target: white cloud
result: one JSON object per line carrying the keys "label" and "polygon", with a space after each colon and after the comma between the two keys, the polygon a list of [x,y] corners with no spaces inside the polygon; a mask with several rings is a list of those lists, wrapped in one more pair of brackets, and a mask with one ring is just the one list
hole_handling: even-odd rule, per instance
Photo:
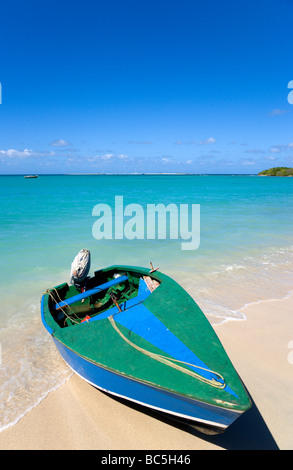
{"label": "white cloud", "polygon": [[275,116],[284,114],[290,111],[288,110],[282,110],[277,108],[275,109],[274,109],[271,111],[269,113],[270,116]]}
{"label": "white cloud", "polygon": [[246,150],[243,152],[247,153],[260,154],[266,153],[265,152],[265,151],[261,149],[255,148],[253,149]]}
{"label": "white cloud", "polygon": [[209,138],[203,141],[200,141],[201,146],[202,145],[206,145],[214,143],[216,143],[216,140],[212,137]]}
{"label": "white cloud", "polygon": [[100,156],[100,159],[106,161],[104,160],[108,160],[112,159],[113,155],[114,154],[109,153],[107,154],[103,154],[105,155]]}
{"label": "white cloud", "polygon": [[50,143],[51,146],[60,147],[68,146],[72,145],[68,142],[62,139],[58,139]]}
{"label": "white cloud", "polygon": [[[193,145],[197,143],[197,141],[195,140],[181,141],[183,140],[178,140],[174,142],[174,145]],[[202,145],[207,145],[211,144],[216,143],[216,139],[212,137],[209,138],[205,140],[199,141],[199,144]]]}
{"label": "white cloud", "polygon": [[129,156],[127,155],[121,154],[117,156],[118,159],[125,160],[129,159]]}
{"label": "white cloud", "polygon": [[92,162],[103,161],[108,161],[112,159],[114,155],[112,153],[108,153],[106,154],[100,155],[96,155],[92,157],[88,157],[87,160],[92,163]]}
{"label": "white cloud", "polygon": [[193,140],[186,141],[179,140],[173,143],[176,145],[184,145],[182,144],[188,145],[192,145],[197,143],[195,142],[197,141]]}
{"label": "white cloud", "polygon": [[11,158],[17,158],[21,159],[31,157],[37,157],[54,156],[56,152],[52,151],[49,152],[45,151],[34,151],[31,149],[18,150],[16,149],[8,149],[6,150],[0,150],[0,156]]}
{"label": "white cloud", "polygon": [[290,144],[283,144],[275,145],[269,150],[273,153],[278,153],[282,151],[287,151],[293,148],[293,143],[288,143]]}
{"label": "white cloud", "polygon": [[146,145],[152,145],[152,142],[150,141],[137,141],[129,140],[128,143],[131,144]]}
{"label": "white cloud", "polygon": [[241,163],[246,166],[252,166],[256,164],[256,162],[252,160],[241,160]]}

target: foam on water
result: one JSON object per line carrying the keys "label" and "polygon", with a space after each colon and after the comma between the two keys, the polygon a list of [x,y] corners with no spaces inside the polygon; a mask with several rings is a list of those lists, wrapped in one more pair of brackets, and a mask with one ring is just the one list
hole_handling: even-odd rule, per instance
{"label": "foam on water", "polygon": [[199,267],[192,272],[189,268],[188,276],[181,270],[177,269],[177,279],[186,290],[200,306],[212,325],[222,323],[230,319],[245,319],[243,307],[251,303],[267,300],[280,299],[285,297],[291,292],[293,283],[293,246],[268,250],[264,253],[255,257],[249,256],[240,257],[232,264],[220,264],[219,266]]}
{"label": "foam on water", "polygon": [[0,430],[5,429],[16,422],[27,412],[44,398],[48,393],[61,385],[72,373],[57,353],[52,341],[41,323],[39,309],[40,305],[28,302],[21,311],[12,313],[4,326],[0,330],[1,356],[0,399]]}

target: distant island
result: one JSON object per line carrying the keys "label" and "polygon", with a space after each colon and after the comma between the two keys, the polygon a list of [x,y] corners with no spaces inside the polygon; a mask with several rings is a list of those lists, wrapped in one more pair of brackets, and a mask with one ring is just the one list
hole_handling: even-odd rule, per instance
{"label": "distant island", "polygon": [[261,171],[263,172],[258,173],[259,176],[287,176],[292,177],[293,175],[293,168],[285,167],[276,167],[266,170]]}

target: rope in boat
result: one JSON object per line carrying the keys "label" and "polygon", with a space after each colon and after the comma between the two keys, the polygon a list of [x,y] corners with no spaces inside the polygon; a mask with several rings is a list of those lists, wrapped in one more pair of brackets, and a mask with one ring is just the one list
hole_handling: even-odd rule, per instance
{"label": "rope in boat", "polygon": [[[78,324],[79,322],[80,324],[79,318],[71,307],[71,306],[66,303],[65,308],[70,308],[68,309],[72,312],[70,313],[77,319],[72,318],[72,316],[70,315],[59,305],[60,310],[62,311],[66,318],[67,318],[74,323]],[[49,295],[52,300],[56,303],[64,302],[66,301],[62,300],[56,288],[52,288],[54,289],[47,289],[44,293]],[[58,302],[51,292],[52,290],[56,293],[58,300]]]}
{"label": "rope in boat", "polygon": [[[153,353],[149,351],[144,349],[130,341],[120,330],[117,325],[112,315],[108,317],[111,324],[124,341],[125,341],[131,346],[140,352],[160,362],[193,377],[199,380],[216,388],[223,389],[225,388],[226,384],[223,376],[217,372],[192,364],[172,358],[168,358],[159,354]],[[224,382],[222,383],[214,379],[215,378],[210,379],[206,378],[195,372],[184,368],[179,365],[180,363],[182,364],[200,369],[216,375]]]}

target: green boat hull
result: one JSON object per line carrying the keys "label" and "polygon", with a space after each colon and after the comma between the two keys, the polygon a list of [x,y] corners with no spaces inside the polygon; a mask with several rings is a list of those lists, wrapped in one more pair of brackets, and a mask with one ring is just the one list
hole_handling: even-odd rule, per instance
{"label": "green boat hull", "polygon": [[[171,278],[158,271],[150,273],[148,269],[128,266],[112,266],[96,272],[94,276],[89,279],[86,292],[80,293],[76,288],[65,283],[47,291],[42,298],[42,321],[52,336],[61,355],[73,370],[94,386],[113,394],[168,414],[176,419],[185,420],[197,427],[213,432],[223,431],[244,412],[250,408],[251,402],[246,390],[212,327],[197,304],[185,290]],[[156,284],[154,291],[147,286],[148,281]]]}

